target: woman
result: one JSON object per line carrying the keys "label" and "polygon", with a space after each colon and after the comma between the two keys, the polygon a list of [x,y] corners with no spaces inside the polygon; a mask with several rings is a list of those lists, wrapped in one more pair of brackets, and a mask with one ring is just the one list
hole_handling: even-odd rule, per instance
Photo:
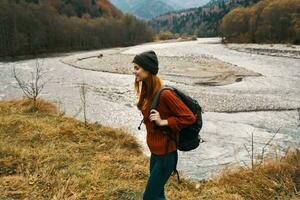
{"label": "woman", "polygon": [[[172,90],[163,90],[161,93],[159,103],[156,110],[150,110],[151,103],[155,95],[162,86],[162,82],[157,75],[158,71],[158,60],[155,52],[151,50],[142,53],[135,56],[133,61],[134,65],[135,83],[135,89],[139,99],[137,105],[138,109],[142,112],[147,132],[147,144],[151,152],[150,161],[150,174],[143,197],[144,200],[161,200],[166,199],[164,190],[164,186],[172,173],[177,163],[177,157],[176,142],[168,139],[167,135],[163,133],[166,129],[171,135],[176,136],[182,128],[194,123],[196,119],[193,113],[189,109],[175,94]],[[155,125],[154,129],[151,128]]]}

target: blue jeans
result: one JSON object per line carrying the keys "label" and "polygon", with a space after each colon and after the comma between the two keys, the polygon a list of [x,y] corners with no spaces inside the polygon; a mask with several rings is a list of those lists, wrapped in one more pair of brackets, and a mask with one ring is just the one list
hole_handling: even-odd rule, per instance
{"label": "blue jeans", "polygon": [[144,190],[143,200],[166,200],[164,189],[164,187],[167,181],[171,175],[174,169],[175,165],[177,161],[176,156],[177,152],[175,151],[176,152],[171,152],[165,155],[159,155],[151,154],[150,161],[150,174],[145,191]]}

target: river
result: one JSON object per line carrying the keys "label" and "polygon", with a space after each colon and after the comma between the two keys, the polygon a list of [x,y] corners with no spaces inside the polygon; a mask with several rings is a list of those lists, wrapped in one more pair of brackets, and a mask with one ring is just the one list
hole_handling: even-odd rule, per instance
{"label": "river", "polygon": [[[195,150],[190,152],[180,152],[179,157],[178,169],[190,178],[197,180],[210,178],[222,169],[236,165],[250,165],[251,134],[253,132],[255,157],[261,155],[262,149],[278,130],[278,132],[267,147],[266,153],[281,154],[289,147],[300,147],[300,116],[299,112],[300,104],[300,63],[298,58],[279,57],[236,51],[229,48],[220,43],[218,38],[199,38],[195,41],[158,43],[160,42],[143,44],[131,47],[64,54],[54,57],[39,59],[39,64],[46,73],[44,79],[47,83],[41,94],[41,97],[55,101],[66,115],[82,119],[79,89],[80,84],[85,82],[88,88],[87,99],[87,118],[92,121],[96,121],[102,124],[125,129],[136,137],[143,147],[145,154],[150,155],[145,143],[145,126],[139,132],[137,128],[142,116],[135,106],[136,99],[133,89],[134,76],[130,74],[122,74],[76,68],[62,62],[66,58],[76,55],[88,55],[117,50],[123,55],[133,56],[145,50],[153,49],[159,57],[194,57],[209,56],[242,68],[261,74],[261,76],[246,76],[241,81],[219,86],[210,86],[190,84],[185,84],[183,79],[177,82],[174,78],[170,79],[166,76],[162,76],[164,82],[175,85],[197,98],[206,111],[203,115],[204,125],[200,135],[207,141]],[[22,93],[12,75],[12,66],[16,67],[18,73],[25,79],[29,76],[36,63],[35,59],[0,63],[0,100],[8,100],[22,97]]]}

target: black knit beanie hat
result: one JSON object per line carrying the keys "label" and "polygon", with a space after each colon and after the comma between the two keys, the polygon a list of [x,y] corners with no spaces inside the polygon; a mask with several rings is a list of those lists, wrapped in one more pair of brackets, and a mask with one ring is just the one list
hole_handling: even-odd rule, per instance
{"label": "black knit beanie hat", "polygon": [[152,50],[148,51],[147,51],[140,54],[137,54],[134,58],[132,62],[137,64],[141,66],[144,69],[155,75],[158,73],[158,59],[156,53]]}

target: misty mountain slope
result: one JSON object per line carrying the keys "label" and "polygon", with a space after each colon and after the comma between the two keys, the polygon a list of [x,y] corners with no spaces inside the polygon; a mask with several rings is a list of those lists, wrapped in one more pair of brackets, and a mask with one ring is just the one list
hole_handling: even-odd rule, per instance
{"label": "misty mountain slope", "polygon": [[166,0],[164,1],[170,5],[176,5],[175,8],[182,9],[194,8],[202,6],[209,2],[211,0],[184,0],[186,1],[180,0]]}
{"label": "misty mountain slope", "polygon": [[177,5],[173,3],[168,3],[173,1],[169,0],[169,2],[165,2],[164,0],[111,0],[112,4],[113,4],[118,8],[124,12],[126,12],[134,15],[140,18],[145,19],[150,19],[163,14],[180,9],[181,9],[181,7],[177,7]]}

